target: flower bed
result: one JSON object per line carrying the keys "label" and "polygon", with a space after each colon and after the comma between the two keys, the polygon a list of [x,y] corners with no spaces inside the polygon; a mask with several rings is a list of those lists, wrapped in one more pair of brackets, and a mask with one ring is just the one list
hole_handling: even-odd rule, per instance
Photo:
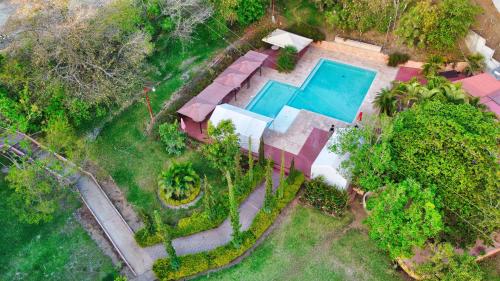
{"label": "flower bed", "polygon": [[242,233],[242,244],[237,248],[231,243],[214,249],[210,251],[193,254],[179,257],[181,264],[179,270],[175,271],[171,270],[169,258],[159,259],[154,263],[153,270],[160,280],[175,280],[199,274],[205,271],[222,267],[230,263],[248,251],[272,224],[276,218],[281,212],[295,197],[305,179],[303,174],[297,173],[288,177],[289,183],[284,191],[283,198],[278,201],[274,209],[269,213],[265,213],[262,209],[258,212],[252,224],[248,230]]}

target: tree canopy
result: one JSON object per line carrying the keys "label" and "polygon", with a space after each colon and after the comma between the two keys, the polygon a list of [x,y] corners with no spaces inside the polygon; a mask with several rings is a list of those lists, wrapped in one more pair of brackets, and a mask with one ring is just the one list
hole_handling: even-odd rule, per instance
{"label": "tree canopy", "polygon": [[204,154],[213,166],[223,172],[228,171],[234,172],[236,155],[239,153],[240,149],[238,136],[235,132],[235,127],[231,120],[223,120],[216,126],[210,123],[208,124],[208,135],[210,138],[210,142],[203,147]]}

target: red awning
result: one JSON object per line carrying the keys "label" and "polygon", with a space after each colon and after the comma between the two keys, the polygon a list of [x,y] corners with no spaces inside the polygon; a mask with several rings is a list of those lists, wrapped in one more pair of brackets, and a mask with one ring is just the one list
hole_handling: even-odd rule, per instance
{"label": "red awning", "polygon": [[243,73],[239,71],[232,69],[228,68],[214,80],[214,82],[228,86],[230,86],[236,88],[240,88],[245,81],[249,78],[250,74]]}
{"label": "red awning", "polygon": [[239,59],[235,61],[232,65],[228,67],[228,69],[232,69],[246,74],[251,74],[253,73],[262,66],[262,62],[260,62],[243,57],[240,57]]}
{"label": "red awning", "polygon": [[481,97],[480,102],[487,106],[487,107],[499,117],[500,117],[500,81],[496,80],[491,74],[487,73],[483,73],[478,75],[477,75],[457,81],[457,83],[462,84],[462,88],[466,91],[471,95],[475,97]]}
{"label": "red awning", "polygon": [[208,115],[215,109],[216,105],[202,99],[195,97],[187,103],[180,109],[177,112],[192,119],[193,121],[197,122],[201,122],[205,120]]}

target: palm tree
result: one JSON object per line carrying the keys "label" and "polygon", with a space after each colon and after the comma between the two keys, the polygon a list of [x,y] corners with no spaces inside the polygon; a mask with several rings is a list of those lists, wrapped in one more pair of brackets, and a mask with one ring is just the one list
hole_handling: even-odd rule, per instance
{"label": "palm tree", "polygon": [[429,77],[435,76],[439,73],[438,72],[443,66],[445,62],[445,60],[442,56],[436,55],[432,55],[426,62],[423,66],[422,71],[424,75],[424,76]]}
{"label": "palm tree", "polygon": [[465,73],[470,76],[477,74],[483,71],[485,67],[484,55],[477,53],[476,54],[472,54],[466,57],[466,59],[468,63],[468,65],[464,70]]}
{"label": "palm tree", "polygon": [[479,97],[475,97],[471,96],[468,100],[468,103],[473,106],[483,111],[487,109],[487,108],[484,104],[480,103],[480,99]]}
{"label": "palm tree", "polygon": [[447,84],[442,86],[441,88],[444,96],[449,102],[458,103],[463,103],[467,100],[467,96],[465,92],[461,87],[459,84],[455,84],[449,83]]}
{"label": "palm tree", "polygon": [[373,102],[376,108],[378,108],[381,114],[386,114],[391,117],[396,110],[397,108],[397,100],[396,96],[393,91],[389,90],[388,88],[384,88],[378,93]]}
{"label": "palm tree", "polygon": [[158,183],[160,191],[166,198],[172,198],[176,200],[181,200],[186,198],[194,191],[199,188],[200,184],[200,178],[193,169],[191,163],[188,162],[184,163],[174,163],[170,166],[168,170],[163,172],[160,176],[159,182]]}

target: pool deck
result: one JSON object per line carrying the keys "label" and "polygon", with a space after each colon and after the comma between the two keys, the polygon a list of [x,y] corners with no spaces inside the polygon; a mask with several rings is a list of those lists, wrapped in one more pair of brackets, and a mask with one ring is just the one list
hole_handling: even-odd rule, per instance
{"label": "pool deck", "polygon": [[[262,68],[262,75],[257,74],[252,77],[249,89],[245,87],[238,92],[236,101],[234,99],[229,103],[244,109],[270,79],[295,86],[300,87],[317,64],[322,58],[376,71],[377,74],[360,108],[364,115],[374,114],[375,110],[372,103],[376,95],[382,88],[389,87],[396,76],[398,69],[386,66],[385,57],[383,54],[379,53],[333,43],[326,44],[315,44],[310,46],[309,49],[299,61],[294,71],[290,73],[280,73],[273,69],[266,67]],[[298,155],[314,127],[327,132],[333,123],[338,128],[350,126],[350,124],[322,115],[305,110],[301,110],[293,122],[285,133],[280,133],[269,129],[264,132],[264,140],[265,143]]]}

